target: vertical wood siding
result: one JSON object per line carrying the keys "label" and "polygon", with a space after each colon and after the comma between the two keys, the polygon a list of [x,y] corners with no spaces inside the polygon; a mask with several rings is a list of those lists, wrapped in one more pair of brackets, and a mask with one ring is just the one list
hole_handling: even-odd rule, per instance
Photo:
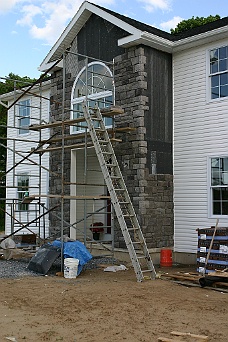
{"label": "vertical wood siding", "polygon": [[[208,88],[209,84],[208,73],[208,63],[207,54],[209,49],[222,46],[228,44],[227,40],[177,53],[174,55],[173,64],[174,86],[174,204],[175,226],[174,245],[175,251],[180,252],[195,253],[197,249],[197,228],[209,227],[215,225],[216,218],[211,218],[208,209],[208,157],[213,156],[228,155],[228,98],[208,101]],[[221,226],[228,225],[228,217],[219,220]]]}

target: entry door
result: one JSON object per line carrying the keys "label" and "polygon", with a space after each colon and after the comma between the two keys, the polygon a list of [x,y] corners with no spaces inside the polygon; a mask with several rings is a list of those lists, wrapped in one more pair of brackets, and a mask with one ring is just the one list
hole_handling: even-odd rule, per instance
{"label": "entry door", "polygon": [[[71,223],[80,221],[87,216],[90,215],[87,219],[77,223],[77,228],[76,232],[78,240],[84,240],[84,235],[85,229],[88,236],[92,236],[90,229],[91,224],[95,222],[102,222],[104,226],[111,225],[111,204],[105,200],[101,200],[83,199],[83,197],[90,196],[94,196],[107,195],[107,190],[97,157],[94,148],[88,148],[86,157],[84,149],[73,151],[74,155],[72,155],[72,161],[74,168],[72,164],[71,172],[74,173],[74,177],[71,177],[71,181],[77,183],[76,186],[72,185],[71,195],[82,196],[82,199],[72,200],[71,209]],[[104,228],[104,233],[110,233],[110,229]],[[109,209],[106,208],[108,204]],[[89,185],[84,185],[85,183]]]}

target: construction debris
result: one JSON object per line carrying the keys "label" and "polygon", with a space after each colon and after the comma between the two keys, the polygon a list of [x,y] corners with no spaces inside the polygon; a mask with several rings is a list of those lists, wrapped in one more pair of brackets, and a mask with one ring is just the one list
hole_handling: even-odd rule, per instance
{"label": "construction debris", "polygon": [[220,291],[227,292],[228,292],[228,272],[224,270],[223,272],[217,272],[219,271],[212,272],[204,276],[196,272],[184,272],[164,273],[160,273],[159,276],[160,279],[172,280],[181,285],[188,286],[208,287],[206,288],[209,289],[216,289]]}

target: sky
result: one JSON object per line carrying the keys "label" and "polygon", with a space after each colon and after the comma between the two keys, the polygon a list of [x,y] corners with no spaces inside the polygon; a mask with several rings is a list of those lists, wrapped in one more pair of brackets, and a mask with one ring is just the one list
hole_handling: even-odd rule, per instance
{"label": "sky", "polygon": [[[0,0],[0,77],[7,77],[11,72],[22,77],[26,76],[37,79],[40,75],[38,68],[41,63],[64,29],[76,13],[83,1],[81,0]],[[170,33],[170,28],[175,28],[178,22],[184,19],[188,19],[194,16],[204,17],[219,14],[221,18],[228,16],[228,0],[126,0],[89,0],[91,2],[132,18],[166,31]]]}

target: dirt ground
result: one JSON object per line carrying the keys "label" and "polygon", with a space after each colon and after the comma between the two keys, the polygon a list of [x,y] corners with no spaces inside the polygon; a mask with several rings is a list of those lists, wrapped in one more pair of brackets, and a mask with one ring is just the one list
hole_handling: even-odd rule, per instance
{"label": "dirt ground", "polygon": [[[30,342],[37,341],[93,342],[108,341],[114,342],[118,341],[149,342],[158,341],[158,337],[164,337],[171,338],[170,332],[174,330],[184,332],[209,336],[209,341],[228,342],[228,294],[223,292],[206,288],[182,286],[170,280],[157,279],[153,281],[149,280],[142,283],[137,283],[133,270],[121,271],[115,273],[105,272],[101,269],[84,270],[76,279],[68,279],[56,276],[49,276],[29,277],[17,279],[0,279],[0,341],[26,341]],[[197,341],[186,337],[180,341]],[[169,268],[167,272],[177,271]],[[179,342],[179,337],[174,339]]]}

